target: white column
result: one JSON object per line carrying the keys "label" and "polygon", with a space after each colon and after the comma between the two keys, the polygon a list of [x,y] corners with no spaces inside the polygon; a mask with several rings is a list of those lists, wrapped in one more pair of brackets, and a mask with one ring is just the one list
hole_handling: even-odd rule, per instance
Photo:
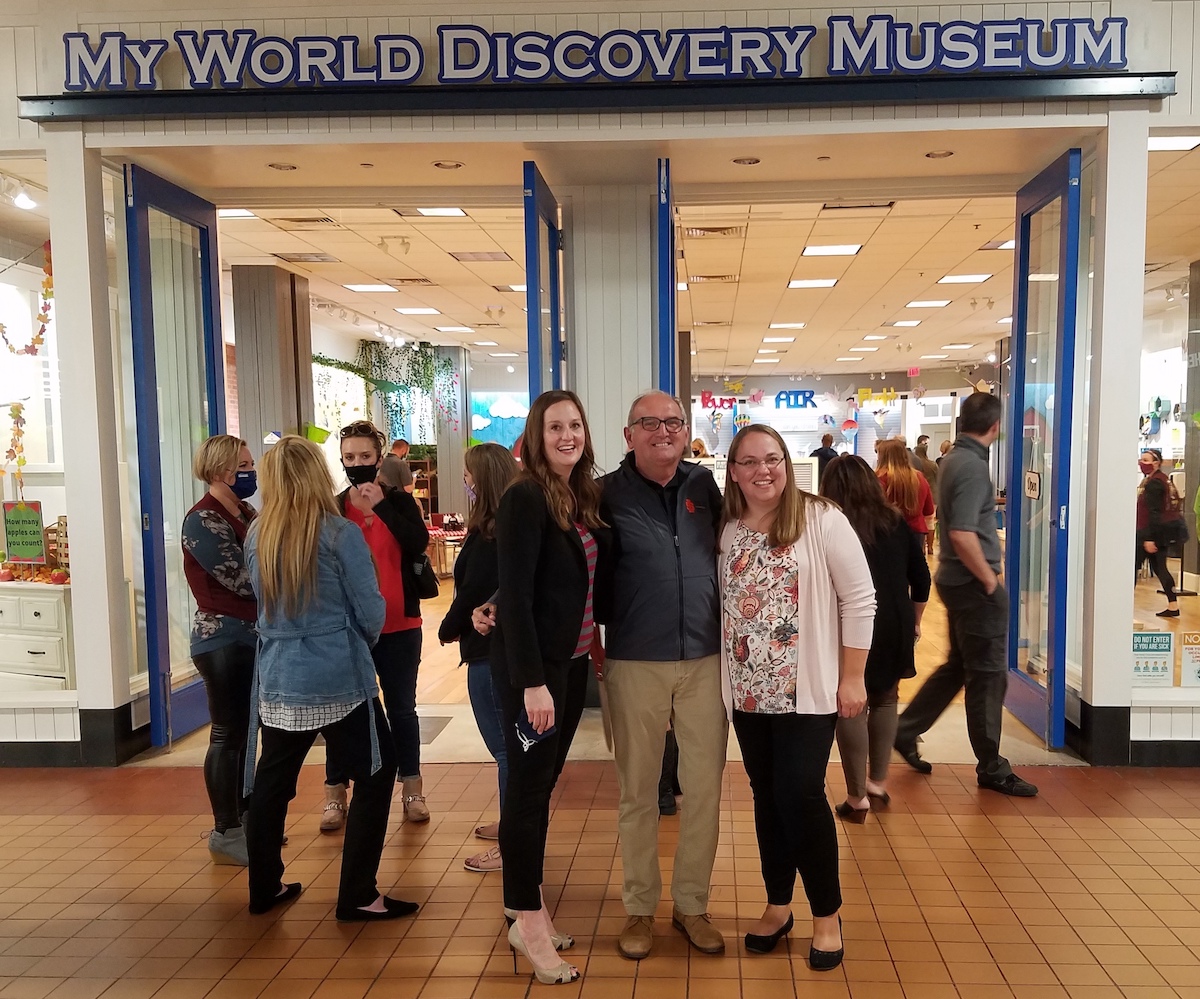
{"label": "white column", "polygon": [[568,190],[567,263],[573,325],[568,343],[568,369],[573,375],[570,386],[579,393],[587,410],[598,466],[605,471],[616,469],[626,451],[622,433],[630,403],[641,392],[653,388],[654,228],[655,189],[651,185],[590,186]]}
{"label": "white column", "polygon": [[1131,695],[1131,636],[1134,611],[1130,566],[1135,544],[1136,497],[1132,469],[1138,450],[1137,421],[1143,314],[1145,244],[1147,201],[1149,112],[1141,108],[1110,111],[1108,128],[1100,137],[1097,153],[1096,224],[1093,295],[1094,312],[1086,494],[1076,500],[1077,510],[1088,509],[1085,576],[1085,665],[1082,696],[1092,706],[1129,706]]}
{"label": "white column", "polygon": [[54,262],[56,327],[59,340],[61,404],[67,516],[70,530],[74,653],[80,709],[110,709],[129,702],[129,615],[123,563],[112,336],[110,328],[101,159],[98,150],[85,148],[81,125],[46,127],[51,239]]}

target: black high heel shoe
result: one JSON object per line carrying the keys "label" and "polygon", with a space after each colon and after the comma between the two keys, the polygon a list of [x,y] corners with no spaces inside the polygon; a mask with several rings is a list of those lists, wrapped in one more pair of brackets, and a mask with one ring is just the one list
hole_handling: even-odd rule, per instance
{"label": "black high heel shoe", "polygon": [[[844,939],[843,946],[835,951],[823,951],[810,946],[808,961],[810,968],[815,971],[830,971],[835,969],[842,963],[844,956]],[[841,935],[842,923],[840,914],[838,918],[839,926],[839,935]]]}
{"label": "black high heel shoe", "polygon": [[748,952],[759,954],[766,954],[773,951],[781,939],[790,933],[794,925],[793,915],[789,912],[789,917],[784,925],[772,934],[766,935],[747,933],[744,939],[745,947]]}
{"label": "black high heel shoe", "polygon": [[846,802],[842,802],[835,806],[835,813],[841,818],[846,821],[858,824],[864,824],[870,811],[869,807],[865,809],[857,809],[850,805]]}

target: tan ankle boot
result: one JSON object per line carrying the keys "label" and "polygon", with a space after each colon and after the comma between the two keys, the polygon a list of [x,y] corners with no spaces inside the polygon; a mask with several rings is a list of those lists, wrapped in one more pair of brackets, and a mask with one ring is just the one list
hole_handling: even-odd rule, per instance
{"label": "tan ankle boot", "polygon": [[402,782],[402,800],[405,819],[410,822],[421,823],[429,821],[430,815],[423,792],[423,779],[419,777],[414,779],[407,779]]}
{"label": "tan ankle boot", "polygon": [[331,832],[339,830],[344,826],[347,808],[347,794],[348,788],[346,784],[325,784],[325,799],[319,828],[323,832]]}

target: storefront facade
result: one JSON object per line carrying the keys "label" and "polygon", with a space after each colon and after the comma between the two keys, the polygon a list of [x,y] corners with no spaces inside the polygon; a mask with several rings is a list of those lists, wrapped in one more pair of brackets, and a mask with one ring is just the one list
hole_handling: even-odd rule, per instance
{"label": "storefront facade", "polygon": [[[432,207],[444,196],[424,174],[376,182],[388,158],[416,150],[427,160],[452,161],[465,151],[493,163],[490,175],[455,192],[463,206],[506,197],[524,209],[528,388],[575,387],[587,405],[602,466],[617,464],[626,406],[639,389],[656,385],[698,401],[705,386],[676,307],[675,206],[990,195],[1016,198],[1016,334],[1044,336],[1024,354],[1014,350],[1007,391],[1021,402],[1008,436],[1026,440],[1024,413],[1040,411],[1042,449],[1017,449],[1008,478],[1022,478],[1035,462],[1046,500],[1021,491],[1051,528],[1025,527],[1018,550],[1045,553],[1012,639],[1015,649],[1047,644],[1052,673],[1034,687],[1014,678],[1014,701],[1092,763],[1200,762],[1200,688],[1140,689],[1133,685],[1130,626],[1135,611],[1123,552],[1134,550],[1134,490],[1105,486],[1125,482],[1137,447],[1140,342],[1127,331],[1142,328],[1150,136],[1200,134],[1200,106],[1193,106],[1196,4],[1184,2],[1093,3],[1085,19],[1071,5],[925,8],[860,8],[845,16],[804,8],[540,12],[467,5],[448,23],[433,6],[405,13],[313,7],[297,20],[284,5],[257,3],[234,23],[225,11],[167,21],[160,6],[134,2],[117,22],[88,19],[58,0],[0,13],[0,50],[13,71],[0,76],[0,163],[43,162],[54,293],[53,348],[57,453],[27,467],[25,494],[71,525],[69,626],[59,636],[69,668],[57,689],[0,688],[0,763],[117,764],[148,744],[155,699],[171,706],[170,627],[154,614],[169,603],[170,510],[196,434],[226,429],[215,208],[311,203],[359,211],[390,203]],[[270,358],[297,357],[305,340],[304,322],[282,323],[287,342],[255,341],[239,327],[238,350],[260,361],[261,429],[304,430],[305,411]],[[732,186],[702,168],[739,150],[770,149],[812,165]],[[793,411],[788,392],[821,394],[820,383],[807,379],[765,383],[755,404]],[[924,377],[921,391],[953,400],[963,380]],[[461,354],[459,423],[468,424],[471,362]],[[0,251],[34,287],[41,261]],[[881,381],[862,407],[873,416],[892,407]],[[896,372],[887,385],[907,398],[919,379]],[[942,161],[938,153],[962,143],[978,152]],[[920,170],[901,163],[917,147]],[[1055,375],[1037,382],[1036,361]]]}

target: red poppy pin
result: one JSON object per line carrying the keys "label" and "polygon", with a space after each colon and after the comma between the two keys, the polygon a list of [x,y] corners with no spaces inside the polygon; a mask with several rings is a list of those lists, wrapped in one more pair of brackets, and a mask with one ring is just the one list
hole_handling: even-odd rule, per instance
{"label": "red poppy pin", "polygon": [[685,508],[689,514],[695,514],[695,505],[691,499],[685,499]]}

